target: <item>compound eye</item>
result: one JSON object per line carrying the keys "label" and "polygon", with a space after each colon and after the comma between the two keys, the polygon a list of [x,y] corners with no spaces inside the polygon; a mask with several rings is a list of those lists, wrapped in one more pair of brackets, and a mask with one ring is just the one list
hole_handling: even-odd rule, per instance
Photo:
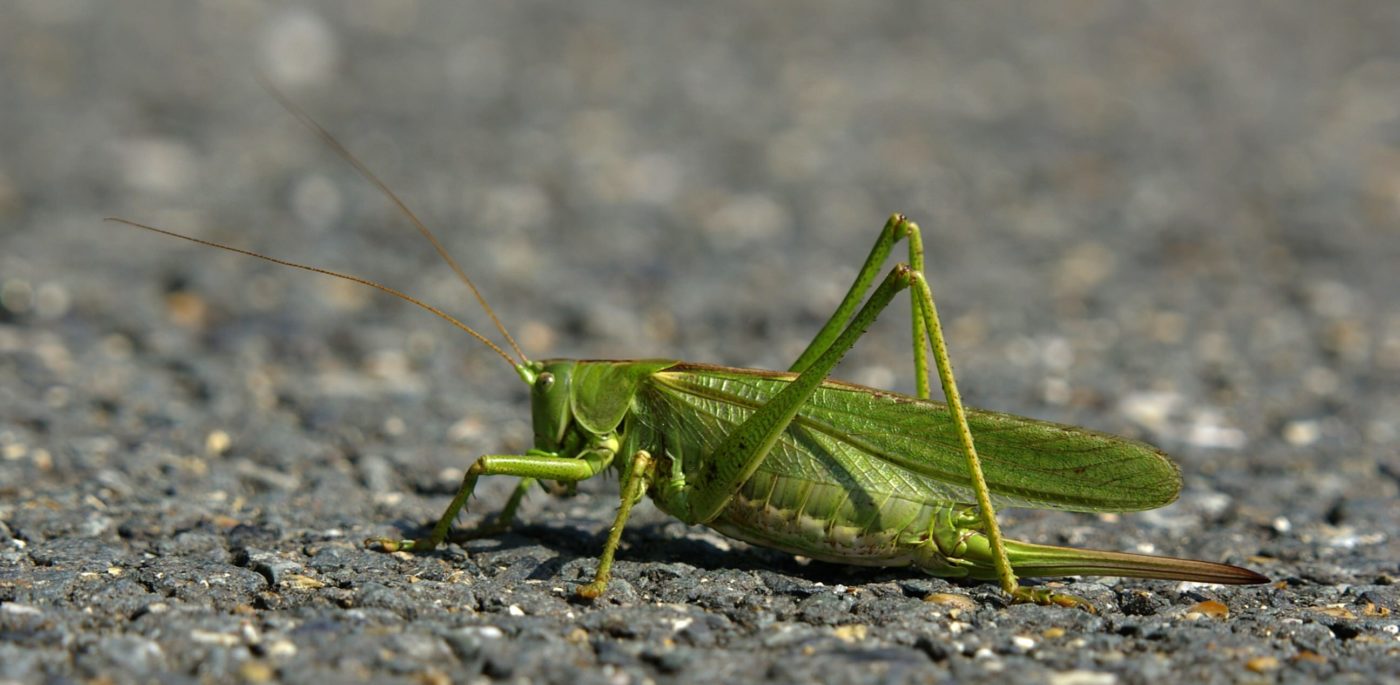
{"label": "compound eye", "polygon": [[554,374],[547,372],[543,372],[538,375],[536,382],[536,387],[542,391],[546,391],[551,388],[555,381]]}

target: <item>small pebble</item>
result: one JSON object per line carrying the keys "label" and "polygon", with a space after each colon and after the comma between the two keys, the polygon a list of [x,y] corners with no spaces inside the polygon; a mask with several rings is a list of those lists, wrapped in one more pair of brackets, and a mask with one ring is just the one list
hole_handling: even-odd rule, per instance
{"label": "small pebble", "polygon": [[1203,617],[1207,617],[1217,619],[1224,619],[1229,617],[1230,612],[1228,606],[1216,600],[1205,600],[1194,605],[1187,610],[1185,617],[1193,619]]}

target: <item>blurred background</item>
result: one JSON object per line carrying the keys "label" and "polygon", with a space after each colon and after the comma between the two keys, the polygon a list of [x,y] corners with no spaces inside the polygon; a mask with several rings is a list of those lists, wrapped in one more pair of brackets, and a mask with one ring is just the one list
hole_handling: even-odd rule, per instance
{"label": "blurred background", "polygon": [[[1281,458],[1313,459],[1320,444],[1346,459],[1396,448],[1400,365],[1400,150],[1400,66],[1394,46],[1395,10],[1384,2],[1323,11],[1308,3],[1125,5],[1114,3],[832,6],[692,7],[643,4],[233,3],[133,2],[116,5],[70,0],[11,4],[3,27],[5,103],[0,109],[0,266],[9,334],[93,343],[114,331],[139,348],[172,358],[218,345],[234,351],[266,337],[315,348],[355,336],[355,349],[328,353],[352,375],[379,361],[446,395],[513,380],[482,347],[406,306],[363,290],[99,222],[113,214],[375,279],[425,297],[489,329],[454,278],[393,207],[257,85],[261,73],[332,130],[436,229],[533,356],[662,357],[784,368],[834,307],[890,211],[904,211],[925,227],[930,273],[967,391],[974,403],[1071,421],[1118,403],[1154,437],[1256,456],[1259,441],[1280,441]],[[840,375],[863,383],[909,391],[908,344],[899,312],[859,345]],[[296,363],[257,353],[265,364]]]}
{"label": "blurred background", "polygon": [[[900,210],[923,225],[930,274],[968,403],[1142,437],[1172,453],[1187,476],[1182,506],[1129,518],[1170,551],[1283,559],[1265,573],[1357,582],[1395,574],[1400,455],[1400,6],[1388,2],[722,3],[587,2],[238,2],[20,0],[0,11],[0,522],[37,497],[141,499],[155,485],[196,520],[241,500],[310,525],[365,527],[430,518],[474,454],[523,449],[530,437],[523,389],[496,355],[421,311],[373,292],[101,221],[115,215],[381,281],[444,307],[498,338],[451,273],[394,208],[258,85],[259,73],[299,103],[403,197],[460,260],[530,357],[664,357],[782,369],[799,353],[841,297],[889,213]],[[835,375],[882,388],[912,392],[907,311],[886,314]],[[1016,513],[1078,542],[1114,521]],[[540,497],[527,503],[527,518],[556,506]]]}

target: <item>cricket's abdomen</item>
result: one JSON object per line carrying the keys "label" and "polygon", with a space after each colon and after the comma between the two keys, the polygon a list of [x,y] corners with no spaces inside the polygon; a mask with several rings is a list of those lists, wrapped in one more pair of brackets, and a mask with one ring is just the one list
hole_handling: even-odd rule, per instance
{"label": "cricket's abdomen", "polygon": [[[825,561],[866,566],[914,566],[931,575],[996,579],[999,550],[985,533],[968,481],[967,464],[943,405],[828,380],[815,390],[772,440],[750,446],[733,432],[792,382],[793,375],[672,363],[639,378],[622,431],[624,455],[646,450],[655,460],[648,491],[659,508],[689,523],[701,523],[736,539]],[[1024,417],[973,410],[968,414],[994,504],[1088,511],[1115,511],[1151,508],[1171,501],[1181,487],[1175,466],[1150,445]],[[1226,564],[1093,550],[1084,550],[1004,540],[1005,555],[1019,576],[1104,575],[1232,583],[1266,583],[1264,576]]]}
{"label": "cricket's abdomen", "polygon": [[707,524],[714,529],[736,539],[824,561],[871,566],[941,566],[940,539],[953,532],[950,523],[959,504],[921,501],[886,494],[876,499],[839,485],[761,471],[750,478],[717,518]]}
{"label": "cricket's abdomen", "polygon": [[[715,452],[731,431],[784,384],[784,378],[725,378],[674,371],[664,372],[664,382],[643,383],[628,422],[628,449],[645,449],[658,459],[658,470],[650,494],[659,508],[683,520],[704,524],[730,537],[824,561],[871,566],[917,566],[942,575],[963,575],[948,558],[975,520],[963,516],[973,498],[964,486],[888,463],[869,451],[865,442],[890,428],[867,424],[834,430],[827,422],[810,419],[805,409],[741,484],[715,479]],[[706,520],[691,508],[693,493],[707,488],[736,489],[716,517]],[[823,389],[807,407],[836,406],[831,412],[841,412],[843,389]]]}

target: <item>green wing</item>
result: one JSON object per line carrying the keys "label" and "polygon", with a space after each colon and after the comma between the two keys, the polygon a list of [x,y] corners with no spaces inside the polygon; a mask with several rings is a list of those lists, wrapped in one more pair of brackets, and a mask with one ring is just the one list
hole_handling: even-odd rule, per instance
{"label": "green wing", "polygon": [[[963,453],[951,418],[943,404],[829,380],[813,394],[759,471],[930,501],[975,502]],[[1048,508],[1078,511],[1134,511],[1159,507],[1176,499],[1181,483],[1178,469],[1163,453],[1144,443],[1088,430],[1001,413],[971,409],[967,414],[985,477],[997,506]],[[687,472],[756,408],[783,388],[795,374],[683,364],[652,374],[638,391],[639,410],[635,418],[651,438],[676,448]]]}

